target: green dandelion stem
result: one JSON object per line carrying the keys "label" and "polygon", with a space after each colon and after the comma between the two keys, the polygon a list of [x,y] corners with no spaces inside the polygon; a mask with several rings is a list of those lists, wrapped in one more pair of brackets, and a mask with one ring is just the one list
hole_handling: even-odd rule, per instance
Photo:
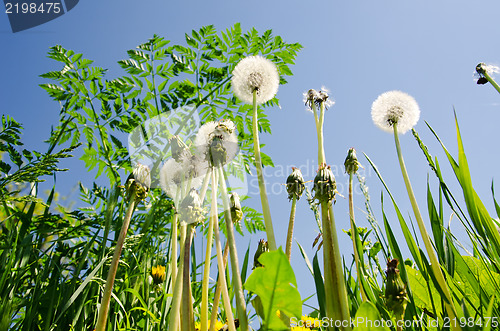
{"label": "green dandelion stem", "polygon": [[[215,217],[214,215],[218,211],[212,209],[209,221],[209,224],[207,236],[206,257],[205,256],[204,274],[202,284],[202,294],[201,317],[201,331],[208,331],[208,303],[210,268],[211,254],[213,242],[213,233]],[[207,186],[209,180],[206,180],[211,178],[210,173],[214,172],[209,170],[205,179]],[[202,193],[207,191],[202,189]],[[202,201],[204,197],[203,193],[203,198],[199,197]]]}
{"label": "green dandelion stem", "polygon": [[[219,276],[214,296],[211,315],[210,322],[210,327],[209,331],[216,331],[215,329],[216,319],[217,321],[218,308],[220,301],[220,299],[222,288],[227,286],[227,284],[222,283],[222,277]],[[223,254],[223,269],[225,270],[227,265],[229,250],[228,242],[226,242],[225,247]]]}
{"label": "green dandelion stem", "polygon": [[256,98],[256,90],[253,93],[253,119],[252,126],[253,130],[254,150],[255,163],[258,180],[259,184],[259,188],[262,206],[267,238],[270,250],[275,250],[277,249],[271,216],[271,214],[263,175],[261,155],[260,150],[260,146],[258,130],[258,110]]}
{"label": "green dandelion stem", "polygon": [[491,84],[497,91],[498,92],[500,93],[500,87],[496,82],[488,73],[485,69],[482,73],[484,76]]}
{"label": "green dandelion stem", "polygon": [[[439,286],[440,286],[443,294],[445,295],[444,300],[447,311],[450,319],[456,318],[457,316],[446,281],[440,267],[439,261],[432,246],[431,240],[427,231],[421,214],[413,191],[402,155],[398,133],[396,124],[393,124],[395,143],[401,170],[407,191],[417,223],[429,257],[432,269]],[[452,328],[455,330],[461,330],[460,326],[456,325]]]}
{"label": "green dandelion stem", "polygon": [[222,167],[218,167],[218,174],[225,216],[227,233],[227,240],[229,244],[229,249],[235,293],[239,321],[240,323],[240,330],[244,331],[248,331],[248,324],[245,300],[239,267],[239,265],[233,223],[232,221],[230,204],[223,169]]}
{"label": "green dandelion stem", "polygon": [[187,225],[187,229],[184,252],[184,265],[182,273],[183,285],[182,284],[183,290],[182,306],[181,317],[182,315],[181,324],[181,331],[191,331],[194,327],[194,319],[192,315],[191,290],[190,267],[191,250],[191,246],[194,232],[194,228],[191,224]]}
{"label": "green dandelion stem", "polygon": [[[180,311],[183,287],[182,277],[178,276],[175,281],[173,295],[173,300],[171,306],[171,310],[170,317],[169,326],[168,330],[177,330],[180,322]],[[179,265],[177,270],[178,275],[183,275],[184,260],[185,246],[181,245]],[[186,225],[181,225],[181,242],[184,242],[186,237]]]}
{"label": "green dandelion stem", "polygon": [[108,274],[106,283],[98,314],[98,319],[96,327],[96,331],[105,331],[106,327],[109,308],[114,283],[116,275],[123,246],[130,222],[133,213],[139,201],[136,195],[136,189],[132,188],[129,204],[126,213],[118,238]]}
{"label": "green dandelion stem", "polygon": [[[333,273],[334,285],[333,287],[338,297],[338,300],[341,318],[342,322],[350,319],[349,305],[347,296],[347,292],[344,280],[343,269],[343,264],[342,257],[340,252],[334,215],[332,203],[329,201],[328,206],[329,224],[329,231],[331,231],[331,239],[333,247],[332,261],[333,261],[332,265]],[[343,330],[347,331],[351,330],[351,326],[343,327]]]}
{"label": "green dandelion stem", "polygon": [[288,231],[287,233],[286,250],[286,254],[288,258],[289,262],[291,258],[291,254],[293,239],[293,232],[295,219],[296,209],[297,196],[294,194],[292,199],[292,203],[289,221]]}
{"label": "green dandelion stem", "polygon": [[329,217],[327,203],[321,203],[322,223],[323,250],[324,270],[324,281],[326,305],[326,316],[322,317],[332,318],[336,320],[340,320],[338,301],[334,297],[335,289],[333,275],[334,277],[333,266],[334,260],[332,257],[332,251],[331,226],[329,226]]}
{"label": "green dandelion stem", "polygon": [[229,296],[225,274],[225,265],[222,253],[220,237],[220,232],[218,223],[217,202],[217,173],[214,171],[212,175],[212,209],[216,211],[214,214],[214,231],[216,248],[217,254],[218,268],[220,281],[223,285],[221,287],[224,307],[226,314],[228,326],[230,331],[235,331],[236,329],[234,322],[234,319],[232,311],[231,302]]}
{"label": "green dandelion stem", "polygon": [[324,141],[323,132],[324,120],[325,106],[324,102],[321,102],[320,107],[320,111],[318,128],[317,132],[318,138],[318,163],[321,164],[327,161],[326,160],[324,149]]}
{"label": "green dandelion stem", "polygon": [[[353,191],[353,173],[349,173],[349,210],[351,230],[352,239],[353,245],[354,255],[358,277],[364,277],[362,273],[362,268],[360,260],[360,253],[358,250],[358,246],[356,242],[360,239],[357,234],[355,221],[354,214]],[[360,280],[360,291],[363,302],[367,301],[367,297],[361,282]]]}

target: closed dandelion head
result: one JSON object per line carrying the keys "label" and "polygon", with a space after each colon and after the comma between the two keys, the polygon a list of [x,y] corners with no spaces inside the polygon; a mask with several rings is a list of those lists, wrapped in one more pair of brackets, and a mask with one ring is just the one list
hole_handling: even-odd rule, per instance
{"label": "closed dandelion head", "polygon": [[314,180],[314,185],[313,189],[315,193],[315,197],[320,203],[325,202],[330,202],[335,199],[336,185],[336,181],[330,166],[328,166],[324,163],[319,166],[317,174]]}
{"label": "closed dandelion head", "polygon": [[305,188],[304,179],[300,170],[301,169],[295,168],[297,167],[292,167],[292,172],[288,177],[286,183],[286,187],[288,194],[288,195],[289,200],[293,200],[294,195],[298,201],[299,200]]}
{"label": "closed dandelion head", "polygon": [[347,156],[344,163],[345,168],[345,172],[348,174],[353,175],[358,171],[360,164],[357,158],[355,149],[354,148],[350,148]]}
{"label": "closed dandelion head", "polygon": [[258,247],[254,255],[254,264],[252,269],[253,269],[264,266],[258,261],[258,260],[260,256],[264,253],[269,251],[268,242],[263,239],[261,239],[258,244]]}
{"label": "closed dandelion head", "polygon": [[420,114],[420,110],[418,105],[414,98],[404,92],[398,91],[390,91],[382,94],[373,102],[371,111],[372,119],[377,126],[381,129],[388,132],[393,132],[393,125],[397,125],[398,132],[404,134],[414,126],[418,122]]}
{"label": "closed dandelion head", "polygon": [[408,300],[407,295],[406,287],[401,278],[399,269],[397,268],[399,261],[396,259],[392,259],[387,261],[386,280],[386,285],[385,294],[386,304],[387,308],[395,314],[398,319],[402,319],[405,311]]}
{"label": "closed dandelion head", "polygon": [[197,153],[202,160],[206,162],[211,166],[221,166],[230,162],[237,154],[239,150],[236,128],[233,122],[229,120],[223,120],[216,122],[208,122],[202,126],[200,128],[194,141],[197,149]]}
{"label": "closed dandelion head", "polygon": [[240,200],[239,196],[237,192],[233,192],[230,196],[230,207],[232,222],[239,225],[240,222],[243,217],[243,214]]}
{"label": "closed dandelion head", "polygon": [[235,94],[239,99],[248,104],[253,104],[253,92],[256,91],[256,100],[257,104],[261,104],[270,100],[276,95],[279,85],[279,75],[275,64],[266,58],[259,56],[249,56],[240,61],[236,66],[232,73],[232,87]]}

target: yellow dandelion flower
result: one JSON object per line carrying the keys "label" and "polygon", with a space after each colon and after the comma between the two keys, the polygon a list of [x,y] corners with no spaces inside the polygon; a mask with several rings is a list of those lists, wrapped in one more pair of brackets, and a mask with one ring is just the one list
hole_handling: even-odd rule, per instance
{"label": "yellow dandelion flower", "polygon": [[[223,330],[223,329],[226,325],[220,321],[218,319],[215,324],[215,330],[218,331]],[[201,329],[201,322],[195,322],[195,330],[198,331]],[[208,328],[210,328],[210,319],[208,322]]]}
{"label": "yellow dandelion flower", "polygon": [[312,330],[308,328],[307,327],[299,326],[293,326],[295,327],[291,327],[291,331],[301,331]]}
{"label": "yellow dandelion flower", "polygon": [[311,317],[304,315],[301,319],[303,322],[304,327],[311,328],[319,328],[321,325],[321,320]]}
{"label": "yellow dandelion flower", "polygon": [[165,266],[157,265],[158,266],[153,266],[152,269],[151,273],[154,283],[154,284],[158,285],[164,282],[166,278],[166,270]]}

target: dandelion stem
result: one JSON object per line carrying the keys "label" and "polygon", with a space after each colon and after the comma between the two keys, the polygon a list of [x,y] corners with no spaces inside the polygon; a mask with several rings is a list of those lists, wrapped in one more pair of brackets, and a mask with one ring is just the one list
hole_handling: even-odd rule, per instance
{"label": "dandelion stem", "polygon": [[234,231],[228,194],[223,169],[221,165],[218,169],[218,174],[225,216],[227,233],[227,240],[229,244],[229,250],[230,254],[232,271],[238,315],[240,326],[240,330],[244,331],[248,331],[248,324],[246,306],[243,291],[243,287],[240,272],[237,252]]}
{"label": "dandelion stem", "polygon": [[[179,311],[180,311],[183,287],[182,277],[177,276],[174,286],[173,299],[171,307],[170,319],[169,324],[168,330],[178,331],[179,321],[180,323]],[[178,275],[182,275],[183,273],[184,262],[185,246],[181,244],[180,259],[178,270]],[[185,224],[181,226],[181,242],[185,242],[186,234],[186,230],[187,226]]]}
{"label": "dandelion stem", "polygon": [[496,82],[488,73],[485,69],[482,73],[484,76],[499,93],[500,93],[500,87]]}
{"label": "dandelion stem", "polygon": [[[353,173],[349,173],[349,210],[351,230],[355,262],[358,275],[358,278],[363,277],[360,261],[360,256],[357,248],[358,248],[357,242],[359,239],[357,233],[354,215],[353,191]],[[360,280],[360,291],[363,302],[367,301],[367,297],[362,284]]]}
{"label": "dandelion stem", "polygon": [[321,203],[323,238],[323,244],[324,276],[324,281],[326,305],[326,316],[322,317],[333,318],[336,320],[341,320],[339,312],[340,310],[338,306],[339,301],[334,298],[335,294],[335,282],[333,278],[334,274],[332,265],[334,262],[331,251],[333,247],[332,243],[331,234],[332,230],[330,226],[327,203]]}
{"label": "dandelion stem", "polygon": [[286,254],[288,258],[289,262],[291,259],[291,254],[293,239],[293,234],[295,217],[296,209],[297,196],[294,194],[292,199],[292,203],[289,221],[288,231],[287,233],[286,250]]}
{"label": "dandelion stem", "polygon": [[[213,209],[211,211],[207,236],[206,257],[205,256],[204,274],[202,284],[202,294],[201,317],[201,331],[208,331],[208,326],[207,324],[208,320],[208,300],[209,282],[210,272],[211,258],[211,254],[213,242],[213,232],[215,219],[215,215],[218,211]],[[205,179],[208,178],[213,171],[209,170]],[[208,186],[209,180],[206,180]],[[206,192],[206,188],[204,191]]]}
{"label": "dandelion stem", "polygon": [[[457,316],[446,281],[440,267],[439,262],[431,243],[429,235],[427,231],[415,197],[410,181],[403,158],[401,150],[396,122],[393,126],[396,148],[401,169],[407,191],[420,231],[423,240],[431,263],[431,268],[438,284],[441,288],[441,290],[444,295],[444,303],[450,319],[456,318]],[[460,325],[453,325],[452,329],[457,330],[461,330]]]}
{"label": "dandelion stem", "polygon": [[214,231],[216,248],[217,254],[218,268],[220,280],[224,286],[221,287],[224,307],[226,314],[228,326],[230,331],[234,331],[236,330],[232,311],[231,304],[227,287],[227,283],[225,275],[225,266],[221,248],[220,233],[218,222],[217,203],[217,175],[215,171],[212,174],[212,209],[215,210],[214,217]]}
{"label": "dandelion stem", "polygon": [[[211,316],[210,323],[210,327],[209,331],[215,331],[215,324],[217,319],[218,307],[219,305],[222,288],[227,286],[227,284],[223,283],[222,282],[222,277],[219,276],[213,301]],[[223,268],[225,271],[226,267],[229,253],[229,249],[228,242],[226,242],[225,247],[223,254]]]}
{"label": "dandelion stem", "polygon": [[[329,201],[328,206],[329,224],[329,231],[331,231],[331,239],[333,247],[332,261],[333,277],[335,282],[334,284],[334,288],[338,296],[338,303],[339,301],[341,320],[344,321],[349,321],[350,317],[349,306],[344,278],[343,273],[343,264],[342,257],[340,253],[334,216],[332,203]],[[342,329],[346,331],[351,330],[351,326],[347,326]]]}
{"label": "dandelion stem", "polygon": [[181,331],[190,331],[194,328],[192,312],[191,291],[190,268],[191,246],[194,232],[194,228],[190,223],[187,227],[184,254],[184,264],[182,278],[183,276],[183,291],[182,308]]}
{"label": "dandelion stem", "polygon": [[108,274],[103,296],[98,314],[98,319],[96,327],[96,331],[105,331],[106,327],[113,287],[116,275],[123,246],[130,222],[134,209],[139,201],[136,194],[136,190],[134,184],[131,189],[129,204],[126,213],[118,238]]}
{"label": "dandelion stem", "polygon": [[270,250],[275,250],[277,249],[271,216],[269,204],[266,191],[265,183],[263,175],[261,155],[260,150],[260,146],[258,128],[258,109],[256,100],[257,96],[256,91],[253,91],[253,119],[252,126],[253,130],[254,150],[255,163],[258,180],[259,184],[259,188],[262,206],[267,238]]}

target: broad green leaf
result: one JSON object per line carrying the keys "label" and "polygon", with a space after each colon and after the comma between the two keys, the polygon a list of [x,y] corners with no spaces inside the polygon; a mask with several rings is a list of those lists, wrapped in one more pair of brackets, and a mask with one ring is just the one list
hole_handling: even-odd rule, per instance
{"label": "broad green leaf", "polygon": [[259,296],[262,303],[264,326],[269,330],[285,330],[289,327],[279,318],[284,316],[301,318],[302,312],[302,303],[300,295],[297,289],[296,278],[288,260],[281,247],[278,250],[264,253],[260,256],[259,261],[263,266],[255,269],[248,279],[245,284],[245,288]]}
{"label": "broad green leaf", "polygon": [[354,327],[353,331],[378,331],[382,330],[387,331],[391,331],[387,326],[390,322],[383,320],[379,312],[374,304],[366,300],[359,308],[356,313],[354,320]]}

